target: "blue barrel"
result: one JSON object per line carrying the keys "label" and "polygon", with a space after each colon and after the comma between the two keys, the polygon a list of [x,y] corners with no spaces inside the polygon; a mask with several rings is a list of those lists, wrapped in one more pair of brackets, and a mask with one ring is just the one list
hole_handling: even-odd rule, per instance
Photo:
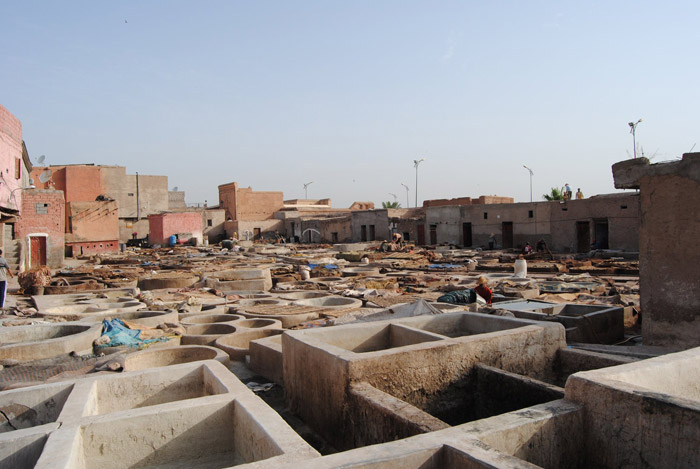
{"label": "blue barrel", "polygon": [[171,235],[169,238],[169,244],[171,247],[176,245],[177,243],[177,236],[175,235]]}

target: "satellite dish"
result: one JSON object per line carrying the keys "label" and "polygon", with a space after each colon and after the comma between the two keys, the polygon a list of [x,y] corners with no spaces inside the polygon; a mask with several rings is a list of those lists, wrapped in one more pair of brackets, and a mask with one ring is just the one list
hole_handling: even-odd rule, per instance
{"label": "satellite dish", "polygon": [[175,186],[173,189],[173,191],[177,192],[178,190],[178,186]]}
{"label": "satellite dish", "polygon": [[51,170],[47,169],[41,173],[39,177],[39,181],[42,183],[47,183],[51,178],[52,174]]}
{"label": "satellite dish", "polygon": [[38,164],[42,165],[44,162],[46,158],[46,156],[44,155],[40,155],[37,160]]}

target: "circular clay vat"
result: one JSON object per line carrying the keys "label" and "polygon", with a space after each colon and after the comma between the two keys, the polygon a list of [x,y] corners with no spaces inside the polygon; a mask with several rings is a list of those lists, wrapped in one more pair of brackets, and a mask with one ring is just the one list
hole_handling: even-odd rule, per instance
{"label": "circular clay vat", "polygon": [[228,296],[230,295],[233,296],[239,296],[243,299],[258,299],[273,298],[273,295],[270,294],[263,291],[238,290],[237,290],[233,290],[231,291],[227,291],[223,293]]}
{"label": "circular clay vat", "polygon": [[109,303],[117,303],[121,304],[126,303],[138,302],[138,299],[131,297],[119,297],[115,299],[107,297],[103,298],[92,298],[82,297],[74,299],[75,303],[84,304]]}
{"label": "circular clay vat", "polygon": [[96,307],[95,305],[87,304],[75,304],[71,305],[59,306],[50,308],[38,313],[41,316],[80,316],[80,317],[93,315],[98,316],[94,313],[104,313],[115,312],[117,311]]}
{"label": "circular clay vat", "polygon": [[207,312],[206,314],[197,312],[195,313],[179,313],[179,318],[180,322],[190,318],[206,315],[210,316],[215,315],[224,315],[231,318],[228,322],[236,321],[244,318],[240,315],[234,314],[236,310],[228,306],[223,309],[214,313]]}
{"label": "circular clay vat", "polygon": [[124,371],[133,371],[192,362],[197,361],[214,359],[226,365],[229,361],[228,356],[220,350],[213,347],[197,345],[181,345],[183,346],[143,350],[126,355],[124,362]]}
{"label": "circular clay vat", "polygon": [[189,273],[169,272],[140,277],[138,280],[138,287],[142,290],[149,290],[169,288],[184,288],[192,286],[199,280],[198,276]]}
{"label": "circular clay vat", "polygon": [[123,311],[123,312],[130,311],[136,311],[143,308],[145,308],[148,306],[145,304],[135,300],[130,302],[102,302],[94,301],[88,302],[82,302],[79,304],[87,304],[91,305],[95,308],[114,310]]}
{"label": "circular clay vat", "polygon": [[215,346],[228,354],[231,360],[244,361],[249,352],[250,341],[281,334],[285,331],[281,329],[252,329],[250,330],[244,330],[228,335],[222,336],[215,341]]}
{"label": "circular clay vat", "polygon": [[302,300],[303,299],[320,298],[330,296],[330,294],[324,291],[296,291],[294,292],[288,292],[279,294],[279,298],[290,301]]}
{"label": "circular clay vat", "polygon": [[211,324],[228,323],[232,323],[241,319],[241,317],[236,315],[230,314],[192,314],[194,315],[189,315],[185,318],[181,319],[181,323],[185,326],[200,324]]}
{"label": "circular clay vat", "polygon": [[250,307],[254,306],[271,305],[286,305],[290,303],[285,300],[277,298],[267,298],[265,299],[244,299],[238,300],[235,304],[238,306]]}
{"label": "circular clay vat", "polygon": [[130,322],[147,327],[156,327],[161,324],[166,323],[173,323],[177,324],[179,321],[178,315],[176,311],[138,311],[134,312],[119,312],[107,317],[122,319],[121,320]]}
{"label": "circular clay vat", "polygon": [[236,332],[236,327],[229,324],[200,324],[198,325],[185,326],[186,334],[182,336],[181,344],[186,345],[211,345],[220,336]]}
{"label": "circular clay vat", "polygon": [[296,301],[292,304],[296,305],[316,307],[332,309],[343,309],[358,308],[362,306],[362,300],[336,296],[329,296],[328,297],[305,299]]}
{"label": "circular clay vat", "polygon": [[71,279],[69,283],[65,284],[67,282],[64,278],[65,282],[58,282],[57,280],[53,280],[51,285],[44,287],[44,294],[50,295],[54,295],[72,293],[77,291],[90,290],[98,290],[104,288],[98,281],[93,279],[85,280],[77,280]]}
{"label": "circular clay vat", "polygon": [[204,304],[200,310],[202,314],[226,314],[228,310],[228,305],[224,304]]}
{"label": "circular clay vat", "polygon": [[0,359],[12,359],[20,361],[28,361],[54,357],[68,354],[73,351],[83,352],[92,350],[92,342],[100,336],[102,327],[98,324],[92,325],[74,323],[65,323],[61,324],[38,324],[27,326],[4,327],[0,329]]}
{"label": "circular clay vat", "polygon": [[279,320],[263,318],[256,318],[252,319],[244,319],[237,321],[235,325],[238,330],[247,329],[259,329],[278,328],[282,328],[282,324]]}

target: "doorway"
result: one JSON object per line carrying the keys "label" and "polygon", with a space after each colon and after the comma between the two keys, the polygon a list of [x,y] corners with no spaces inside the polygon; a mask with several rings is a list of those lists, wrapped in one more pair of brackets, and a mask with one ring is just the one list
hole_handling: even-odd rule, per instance
{"label": "doorway", "polygon": [[576,223],[577,243],[577,252],[589,252],[591,247],[590,234],[590,226],[588,221],[580,221]]}
{"label": "doorway", "polygon": [[609,249],[609,234],[608,219],[603,219],[601,220],[595,220],[595,236],[594,240],[596,249]]}
{"label": "doorway", "polygon": [[46,237],[42,236],[30,236],[30,268],[40,267],[41,266],[46,265],[47,261],[46,256],[47,256],[46,249]]}
{"label": "doorway", "polygon": [[470,223],[463,223],[463,247],[470,247],[473,245],[472,234],[472,224]]}
{"label": "doorway", "polygon": [[505,249],[513,248],[513,222],[502,222],[502,248]]}
{"label": "doorway", "polygon": [[417,244],[420,245],[425,245],[425,225],[418,225],[416,226],[417,232]]}
{"label": "doorway", "polygon": [[437,245],[437,225],[430,225],[430,244],[433,245]]}

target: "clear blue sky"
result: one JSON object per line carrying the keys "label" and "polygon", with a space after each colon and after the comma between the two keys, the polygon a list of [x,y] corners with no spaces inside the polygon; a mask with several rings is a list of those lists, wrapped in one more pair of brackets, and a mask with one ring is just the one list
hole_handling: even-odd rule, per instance
{"label": "clear blue sky", "polygon": [[419,199],[499,194],[529,201],[529,179],[523,163],[534,169],[534,198],[567,182],[587,195],[614,192],[610,166],[633,153],[628,121],[644,118],[637,130],[637,141],[656,162],[678,158],[700,140],[697,112],[700,94],[698,61],[700,2],[618,1],[470,1],[448,2],[377,1],[188,1],[17,1],[0,0],[0,102],[21,120],[31,158],[46,154],[48,164],[86,163],[126,165],[128,173],[168,175],[170,186],[186,190],[187,202],[217,201],[217,185],[233,181],[257,190],[283,190],[286,199],[304,197],[302,184],[310,181],[309,198],[331,197],[335,207],[348,206],[353,200],[386,201],[394,192],[405,207],[407,183],[413,207],[415,176],[412,159],[428,158],[419,168]]}

